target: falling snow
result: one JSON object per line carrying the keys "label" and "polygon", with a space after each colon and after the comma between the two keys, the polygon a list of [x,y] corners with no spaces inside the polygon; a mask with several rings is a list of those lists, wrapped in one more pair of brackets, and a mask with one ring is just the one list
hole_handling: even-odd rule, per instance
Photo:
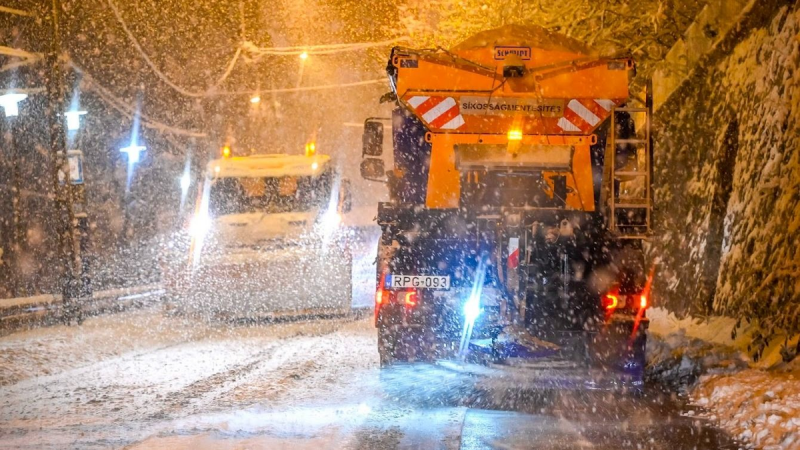
{"label": "falling snow", "polygon": [[[504,0],[231,0],[0,1],[0,447],[12,449],[477,448],[709,448],[800,449],[800,103],[800,6],[781,0],[510,1]],[[657,99],[651,120],[611,108],[648,106],[650,93]],[[652,131],[653,168],[642,150]],[[484,112],[466,105],[504,105]]]}

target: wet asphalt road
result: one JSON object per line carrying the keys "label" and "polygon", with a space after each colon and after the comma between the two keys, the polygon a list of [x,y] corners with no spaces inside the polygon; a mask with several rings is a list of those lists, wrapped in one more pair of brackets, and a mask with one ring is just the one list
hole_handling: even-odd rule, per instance
{"label": "wet asphalt road", "polygon": [[[693,411],[677,396],[650,385],[641,396],[614,390],[541,389],[516,386],[489,378],[456,375],[436,364],[387,368],[381,375],[382,388],[387,398],[369,421],[371,432],[362,432],[356,448],[441,448],[466,449],[560,449],[590,448],[595,449],[704,449],[739,448],[734,442],[706,421],[693,418]],[[402,419],[394,416],[401,411]]]}
{"label": "wet asphalt road", "polygon": [[[381,370],[378,366],[376,335],[369,310],[349,317],[250,325],[214,323],[164,314],[160,307],[89,318],[81,327],[52,326],[0,336],[0,449],[376,449],[705,449],[738,448],[707,421],[695,418],[678,397],[650,386],[640,399],[617,391],[544,390],[482,375],[453,364],[398,366]],[[359,244],[360,255],[354,260],[354,306],[372,306],[375,236],[369,234]],[[553,376],[546,369],[541,376]]]}
{"label": "wet asphalt road", "polygon": [[438,365],[399,366],[383,371],[378,368],[375,331],[369,318],[318,319],[307,322],[242,326],[211,324],[164,316],[158,308],[92,318],[80,327],[56,326],[11,334],[0,339],[0,449],[126,448],[131,449],[256,449],[261,448],[400,449],[625,449],[703,449],[736,448],[725,436],[703,420],[691,418],[678,398],[649,389],[642,399],[616,392],[558,391],[526,391],[484,380]]}

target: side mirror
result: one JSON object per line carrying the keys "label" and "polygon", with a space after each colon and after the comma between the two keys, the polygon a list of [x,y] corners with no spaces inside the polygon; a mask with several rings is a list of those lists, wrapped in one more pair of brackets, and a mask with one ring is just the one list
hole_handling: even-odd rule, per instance
{"label": "side mirror", "polygon": [[339,212],[343,213],[349,213],[352,208],[352,192],[350,179],[342,178],[340,182],[339,199]]}
{"label": "side mirror", "polygon": [[360,165],[360,171],[363,178],[372,181],[386,182],[384,160],[377,158],[364,158]]}
{"label": "side mirror", "polygon": [[364,124],[364,129],[362,137],[362,156],[381,156],[383,152],[383,136],[384,128],[383,123],[367,119]]}

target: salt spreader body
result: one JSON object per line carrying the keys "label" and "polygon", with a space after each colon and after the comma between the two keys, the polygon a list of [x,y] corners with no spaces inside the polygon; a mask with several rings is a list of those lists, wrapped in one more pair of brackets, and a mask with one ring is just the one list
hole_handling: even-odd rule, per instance
{"label": "salt spreader body", "polygon": [[[387,66],[392,92],[383,98],[396,104],[391,120],[374,118],[365,121],[362,177],[388,183],[392,201],[380,204],[377,220],[381,228],[376,279],[375,320],[382,366],[398,361],[455,358],[505,364],[532,357],[560,358],[617,368],[630,374],[633,383],[641,383],[652,277],[645,265],[643,244],[650,232],[652,177],[649,92],[645,92],[638,108],[629,88],[635,63],[628,57],[602,57],[571,38],[534,27],[508,26],[480,33],[449,50],[393,48]],[[385,125],[392,124],[393,166],[387,169],[382,144]]]}

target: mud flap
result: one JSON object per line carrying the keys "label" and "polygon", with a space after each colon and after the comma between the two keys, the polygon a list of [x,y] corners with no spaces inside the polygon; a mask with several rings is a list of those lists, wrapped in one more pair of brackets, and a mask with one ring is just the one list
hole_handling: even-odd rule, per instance
{"label": "mud flap", "polygon": [[594,365],[601,367],[606,370],[617,372],[639,383],[643,380],[646,361],[645,357],[647,321],[637,324],[626,322],[612,323],[593,337],[590,347],[590,352]]}

